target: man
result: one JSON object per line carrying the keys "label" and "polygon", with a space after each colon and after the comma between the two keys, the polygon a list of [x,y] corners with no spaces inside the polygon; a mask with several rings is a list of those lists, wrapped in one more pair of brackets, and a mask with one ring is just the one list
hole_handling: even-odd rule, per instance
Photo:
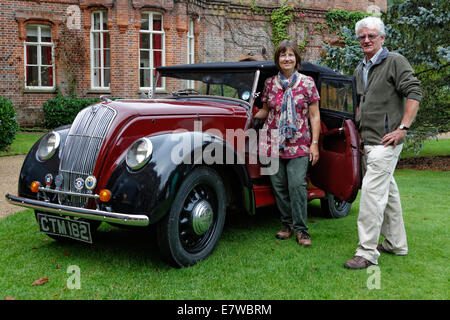
{"label": "man", "polygon": [[[422,94],[419,80],[415,78],[413,70],[405,57],[399,54],[390,52],[382,46],[386,35],[384,25],[381,19],[376,17],[368,17],[356,22],[355,31],[365,56],[355,71],[358,98],[357,117],[358,126],[364,148],[363,166],[365,171],[361,190],[360,209],[357,223],[358,227],[359,243],[354,258],[346,262],[344,266],[350,269],[361,269],[378,264],[379,251],[398,255],[406,255],[408,251],[406,235],[402,214],[399,192],[393,175],[402,147],[403,140],[417,113]],[[378,244],[380,234],[386,237],[384,241]]]}

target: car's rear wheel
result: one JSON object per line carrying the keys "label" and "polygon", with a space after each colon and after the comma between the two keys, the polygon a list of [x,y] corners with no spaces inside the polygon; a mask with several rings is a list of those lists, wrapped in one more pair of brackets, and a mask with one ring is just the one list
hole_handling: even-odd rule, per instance
{"label": "car's rear wheel", "polygon": [[327,193],[325,197],[321,199],[321,206],[322,210],[328,217],[333,218],[341,218],[347,216],[347,215],[351,208],[352,204],[351,202],[341,201],[334,197],[334,195]]}
{"label": "car's rear wheel", "polygon": [[225,188],[221,178],[214,170],[206,167],[198,167],[186,177],[176,195],[170,211],[159,223],[157,229],[158,244],[162,255],[165,261],[176,267],[183,267],[192,265],[205,258],[212,253],[221,235],[225,219],[226,211],[226,207]]}

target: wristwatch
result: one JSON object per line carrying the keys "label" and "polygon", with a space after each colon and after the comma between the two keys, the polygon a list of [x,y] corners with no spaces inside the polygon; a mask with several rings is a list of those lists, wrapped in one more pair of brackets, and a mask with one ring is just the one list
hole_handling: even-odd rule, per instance
{"label": "wristwatch", "polygon": [[318,141],[317,140],[313,140],[312,143],[313,144],[318,144]]}
{"label": "wristwatch", "polygon": [[409,130],[409,127],[404,126],[406,125],[400,124],[399,129],[402,130],[407,130],[405,131]]}

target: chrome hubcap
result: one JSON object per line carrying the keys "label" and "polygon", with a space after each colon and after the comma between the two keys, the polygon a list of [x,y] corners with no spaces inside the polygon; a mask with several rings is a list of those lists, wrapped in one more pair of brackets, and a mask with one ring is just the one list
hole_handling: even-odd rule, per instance
{"label": "chrome hubcap", "polygon": [[206,200],[202,200],[196,203],[192,211],[192,225],[194,232],[198,235],[202,235],[211,227],[213,220],[213,211],[211,205]]}

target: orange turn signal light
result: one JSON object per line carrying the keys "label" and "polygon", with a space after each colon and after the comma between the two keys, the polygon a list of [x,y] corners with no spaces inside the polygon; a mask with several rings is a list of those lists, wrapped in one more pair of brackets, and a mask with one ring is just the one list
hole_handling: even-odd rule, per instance
{"label": "orange turn signal light", "polygon": [[99,196],[99,200],[103,202],[107,202],[110,201],[111,197],[111,191],[108,190],[108,189],[104,189],[100,191]]}
{"label": "orange turn signal light", "polygon": [[30,188],[33,193],[37,193],[39,190],[40,186],[40,182],[36,181],[33,181],[31,184]]}

